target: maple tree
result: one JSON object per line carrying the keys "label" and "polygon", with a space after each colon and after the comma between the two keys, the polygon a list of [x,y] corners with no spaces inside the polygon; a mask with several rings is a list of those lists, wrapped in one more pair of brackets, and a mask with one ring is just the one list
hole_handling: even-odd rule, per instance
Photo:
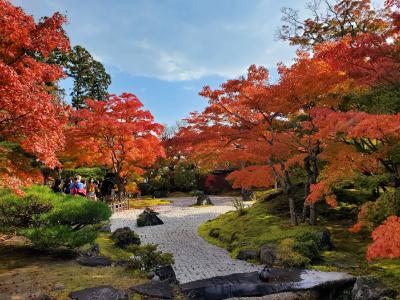
{"label": "maple tree", "polygon": [[293,45],[298,45],[304,48],[312,49],[313,46],[327,42],[339,40],[345,37],[355,38],[361,34],[369,32],[374,32],[378,33],[384,31],[387,26],[389,21],[386,9],[373,10],[371,0],[340,0],[330,1],[326,0],[322,1],[314,0],[307,3],[307,8],[311,16],[305,20],[301,20],[296,10],[286,7],[282,9],[282,18],[283,24],[279,32],[281,40],[288,40]]}
{"label": "maple tree", "polygon": [[[24,151],[51,168],[59,164],[56,154],[62,147],[64,143],[63,125],[66,121],[64,107],[56,98],[53,92],[55,82],[63,76],[63,70],[58,66],[43,62],[43,58],[47,57],[54,50],[69,51],[69,41],[62,27],[66,20],[61,14],[56,13],[51,17],[45,17],[36,24],[34,18],[25,14],[22,9],[14,6],[5,0],[0,0],[0,144],[0,152],[3,157],[1,167],[1,184],[12,187],[38,180],[38,176],[30,176],[28,171],[18,169],[24,164],[14,162],[13,147],[8,147],[9,143],[15,143]],[[29,164],[28,158],[24,163]]]}
{"label": "maple tree", "polygon": [[143,105],[135,95],[128,93],[124,93],[119,96],[111,95],[104,101],[99,101],[87,99],[86,104],[87,108],[73,111],[71,117],[71,124],[67,133],[68,139],[64,156],[78,165],[93,165],[110,167],[118,177],[118,187],[121,195],[124,191],[125,180],[130,173],[142,174],[144,167],[150,166],[160,156],[164,156],[164,151],[158,136],[162,133],[163,126],[155,122],[151,113],[143,109]]}
{"label": "maple tree", "polygon": [[372,234],[373,242],[367,249],[367,259],[370,260],[377,258],[396,258],[400,257],[400,217],[396,216],[390,216],[384,223],[374,230]]}

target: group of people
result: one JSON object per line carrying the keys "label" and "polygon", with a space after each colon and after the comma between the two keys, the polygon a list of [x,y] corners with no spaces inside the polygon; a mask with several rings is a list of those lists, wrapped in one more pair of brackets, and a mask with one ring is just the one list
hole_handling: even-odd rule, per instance
{"label": "group of people", "polygon": [[99,186],[99,182],[95,181],[93,177],[89,177],[88,183],[78,175],[74,177],[74,181],[71,177],[64,181],[62,188],[61,186],[62,182],[60,178],[56,179],[53,186],[52,185],[52,190],[57,193],[62,193],[74,195],[78,195],[86,197],[92,200],[97,201],[100,191]]}

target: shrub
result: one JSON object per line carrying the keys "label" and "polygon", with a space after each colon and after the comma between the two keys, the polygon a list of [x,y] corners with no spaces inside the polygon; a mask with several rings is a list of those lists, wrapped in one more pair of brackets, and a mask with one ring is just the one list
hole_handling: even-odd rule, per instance
{"label": "shrub", "polygon": [[40,198],[35,195],[26,195],[25,197],[21,198],[11,193],[3,193],[0,197],[0,226],[17,227],[29,227],[39,222],[40,215],[49,211],[53,208],[51,202]]}
{"label": "shrub", "polygon": [[74,248],[82,246],[86,244],[91,243],[95,240],[97,236],[97,232],[91,228],[84,228],[80,230],[75,231],[68,226],[62,225],[57,226],[37,227],[28,229],[24,229],[20,230],[20,233],[30,239],[34,247],[41,249],[54,248],[62,246],[69,248]]}
{"label": "shrub", "polygon": [[366,212],[365,219],[375,224],[380,224],[390,216],[393,215],[400,215],[400,189],[397,189],[393,192],[387,192],[383,194],[374,202],[368,202],[366,205]]}
{"label": "shrub", "polygon": [[310,259],[304,256],[298,252],[294,250],[295,240],[293,239],[287,238],[289,239],[285,239],[279,244],[278,249],[278,257],[283,266],[286,267],[290,268],[297,267],[304,267],[310,263],[311,261]]}
{"label": "shrub", "polygon": [[232,200],[232,204],[234,208],[235,208],[239,215],[244,215],[246,213],[245,210],[245,205],[243,199],[239,197],[234,197]]}
{"label": "shrub", "polygon": [[147,245],[139,246],[135,245],[129,247],[129,250],[133,252],[134,256],[131,260],[132,265],[134,268],[142,270],[147,272],[152,271],[159,267],[166,266],[174,264],[173,255],[170,253],[163,253],[157,250],[158,245],[154,244],[145,244]]}
{"label": "shrub", "polygon": [[94,224],[99,223],[110,218],[111,212],[109,208],[105,203],[99,202],[90,201],[83,197],[75,196],[54,203],[54,208],[50,211],[42,216],[43,221],[53,225],[60,224],[68,225],[73,226],[77,226],[81,227],[90,224]]}
{"label": "shrub", "polygon": [[53,193],[48,187],[40,186],[32,186],[24,190],[25,195],[20,197],[7,190],[0,190],[0,226],[4,231],[12,229],[29,238],[35,247],[40,248],[55,247],[62,246],[72,248],[78,247],[86,243],[91,242],[96,238],[96,232],[93,227],[87,228],[86,226],[95,224],[109,219],[111,213],[108,207],[104,203],[90,201],[85,198]]}
{"label": "shrub", "polygon": [[135,245],[140,245],[140,239],[138,235],[128,227],[123,227],[125,228],[120,228],[113,232],[112,236],[111,237],[115,244],[116,245],[121,248],[125,249],[130,245],[134,244]]}
{"label": "shrub", "polygon": [[317,232],[305,232],[295,238],[295,241],[293,246],[293,250],[299,253],[305,257],[306,257],[312,261],[316,259],[320,258],[320,251],[319,247],[321,240],[321,234]]}

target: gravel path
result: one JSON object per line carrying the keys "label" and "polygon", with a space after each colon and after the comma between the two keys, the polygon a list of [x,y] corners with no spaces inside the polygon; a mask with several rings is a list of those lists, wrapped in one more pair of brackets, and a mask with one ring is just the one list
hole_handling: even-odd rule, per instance
{"label": "gravel path", "polygon": [[210,244],[197,235],[197,229],[199,225],[224,213],[233,209],[230,197],[212,197],[213,206],[198,208],[189,206],[196,202],[193,198],[186,197],[184,198],[169,198],[173,203],[152,208],[161,214],[159,216],[163,221],[165,225],[138,228],[136,225],[136,217],[144,210],[132,210],[115,213],[111,219],[111,225],[112,232],[118,228],[127,226],[134,230],[139,234],[143,243],[154,243],[159,244],[159,249],[165,252],[169,252],[173,253],[175,261],[174,269],[178,280],[182,283],[219,276],[237,273],[257,271],[261,269],[261,267],[242,261],[232,259],[226,250]]}

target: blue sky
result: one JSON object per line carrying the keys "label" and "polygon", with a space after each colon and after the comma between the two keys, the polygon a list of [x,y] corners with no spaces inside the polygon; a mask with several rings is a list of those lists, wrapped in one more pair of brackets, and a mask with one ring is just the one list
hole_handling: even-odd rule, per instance
{"label": "blue sky", "polygon": [[[269,68],[274,68],[278,62],[290,63],[294,55],[295,49],[286,43],[276,40],[276,32],[281,22],[280,8],[286,6],[303,10],[307,0],[123,0],[12,0],[13,4],[20,6],[28,13],[38,18],[59,11],[67,15],[69,23],[66,27],[72,45],[81,45],[89,50],[95,58],[103,63],[112,78],[111,93],[131,92],[137,95],[148,109],[153,113],[157,121],[164,124],[173,124],[193,111],[201,109],[208,103],[197,94],[204,85],[218,86],[227,79],[243,75],[250,64],[264,65]],[[271,69],[272,77],[277,75]]]}

